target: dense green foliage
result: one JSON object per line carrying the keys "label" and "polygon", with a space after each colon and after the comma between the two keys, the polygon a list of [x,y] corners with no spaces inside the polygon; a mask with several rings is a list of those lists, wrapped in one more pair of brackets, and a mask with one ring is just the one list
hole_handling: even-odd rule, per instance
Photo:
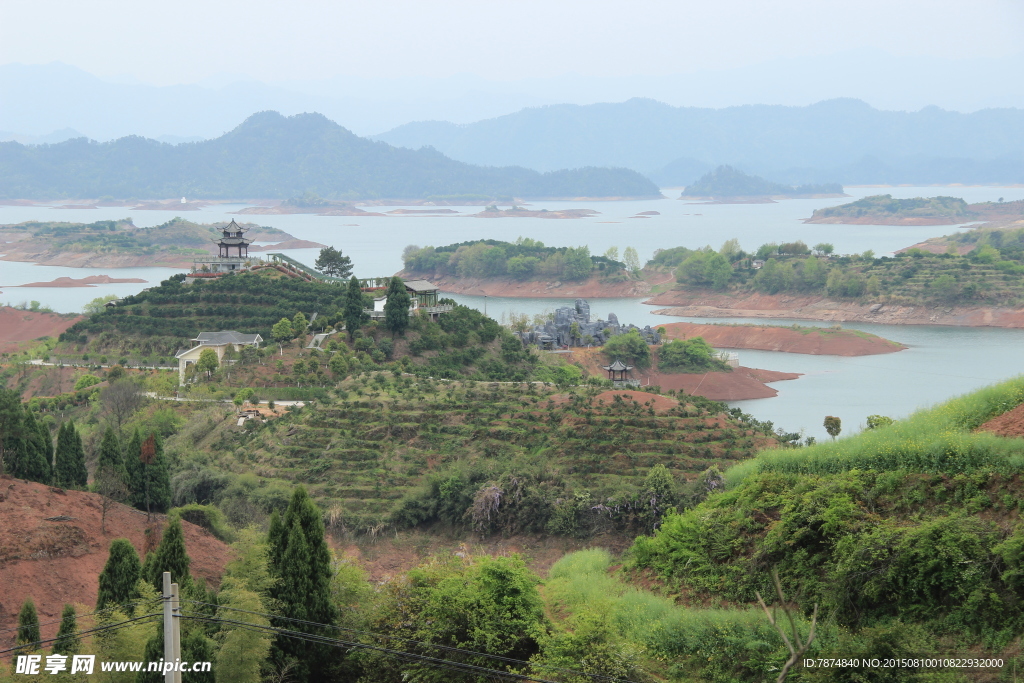
{"label": "dense green foliage", "polygon": [[651,363],[651,353],[649,344],[641,336],[637,330],[631,330],[627,333],[612,336],[602,347],[602,352],[611,363],[618,360],[642,369],[650,367]]}
{"label": "dense green foliage", "polygon": [[[321,401],[254,431],[226,431],[219,437],[206,437],[214,427],[202,413],[168,444],[179,464],[172,480],[174,504],[207,503],[221,507],[233,524],[244,525],[288,504],[282,488],[302,482],[324,507],[335,509],[332,529],[338,533],[377,534],[383,529],[439,523],[455,530],[474,528],[484,533],[547,533],[585,537],[603,530],[651,528],[666,508],[702,495],[701,475],[713,466],[748,458],[773,434],[772,427],[743,416],[727,417],[727,406],[697,397],[681,397],[682,405],[664,414],[655,413],[649,402],[596,399],[600,389],[579,389],[554,401],[549,389],[528,385],[445,384],[409,377],[393,378],[380,373],[348,382],[349,399]],[[209,464],[219,459],[194,450],[199,439],[213,452],[260,462],[261,477],[232,474]],[[660,463],[669,473],[647,480]],[[707,421],[718,414],[726,418],[721,425]]]}
{"label": "dense green foliage", "polygon": [[701,337],[695,337],[690,339],[669,341],[661,345],[658,351],[658,369],[677,372],[726,371],[730,369],[725,363],[717,357],[713,348]]}
{"label": "dense green foliage", "polygon": [[869,196],[846,204],[815,210],[811,219],[842,217],[849,218],[860,218],[867,217],[885,219],[900,217],[952,218],[962,221],[970,220],[971,212],[967,203],[961,198],[948,196],[907,198],[893,198],[890,194]]}
{"label": "dense green foliage", "polygon": [[749,175],[730,166],[723,165],[707,173],[696,181],[686,186],[681,197],[791,196],[830,194],[843,195],[843,187],[837,183],[818,185],[803,185],[796,187],[768,181],[758,176]]}
{"label": "dense green foliage", "polygon": [[80,435],[75,427],[73,420],[62,423],[59,429],[55,453],[54,476],[54,485],[65,488],[84,488],[87,483],[87,473],[83,443]]}
{"label": "dense green foliage", "polygon": [[28,406],[21,403],[19,392],[0,387],[0,456],[2,460],[3,472],[12,477],[49,484],[53,478],[52,465],[53,448],[51,434],[44,423],[36,419],[35,411]]}
{"label": "dense green foliage", "polygon": [[[325,538],[321,513],[304,488],[300,486],[295,489],[282,521],[275,517],[268,535],[269,557],[269,575],[277,580],[272,591],[272,596],[280,606],[280,616],[286,619],[295,619],[330,625],[337,619],[337,610],[331,598],[331,580],[330,553]],[[302,679],[323,680],[335,668],[332,663],[334,649],[329,646],[300,640],[281,635],[274,642],[272,656],[280,667],[292,662],[297,676]],[[333,630],[283,620],[277,623],[278,627],[325,636],[333,636]]]}
{"label": "dense green foliage", "polygon": [[[1024,403],[1024,379],[1015,379],[919,412],[906,420],[880,424],[855,436],[794,451],[766,451],[726,472],[729,489],[708,497],[696,507],[665,518],[653,537],[638,537],[632,552],[636,568],[651,568],[678,589],[694,594],[750,603],[756,591],[771,593],[769,569],[777,568],[785,588],[808,614],[815,602],[850,633],[847,643],[890,639],[908,622],[958,648],[973,643],[998,649],[1023,634],[1024,570],[1024,528],[1019,523],[1019,470],[1024,461],[1024,442],[974,430],[991,418]],[[912,627],[899,649],[921,640]]]}
{"label": "dense green foliage", "polygon": [[17,645],[27,645],[31,649],[35,649],[37,643],[41,640],[38,615],[33,599],[30,597],[25,599],[18,614],[18,622],[16,639]]}
{"label": "dense green foliage", "polygon": [[[946,239],[978,245],[964,257],[953,253],[933,254],[915,248],[891,257],[876,258],[872,253],[838,257],[830,256],[832,244],[818,244],[812,249],[802,242],[764,244],[754,253],[746,253],[728,242],[717,253],[709,247],[696,250],[679,247],[658,252],[647,266],[674,268],[677,281],[682,285],[726,291],[821,295],[833,298],[869,298],[896,305],[953,304],[993,304],[1017,306],[1024,300],[1024,237],[1010,230],[1005,234],[989,230],[979,230]],[[995,243],[1006,246],[1004,250],[996,249]]]}
{"label": "dense green foliage", "polygon": [[549,247],[538,241],[521,237],[513,243],[496,240],[479,240],[438,247],[407,247],[403,256],[406,272],[469,277],[509,277],[524,280],[541,277],[571,280],[585,279],[593,274],[626,277],[628,272],[624,263],[606,257],[591,255],[588,247]]}
{"label": "dense green foliage", "polygon": [[53,654],[74,655],[79,653],[81,645],[81,639],[78,634],[77,614],[74,605],[69,604],[65,604],[62,611],[61,619],[56,638],[52,650]]}
{"label": "dense green foliage", "polygon": [[395,276],[391,278],[386,294],[387,298],[384,306],[385,316],[385,326],[393,335],[403,335],[408,327],[410,319],[409,310],[412,304],[412,300],[401,278]]}
{"label": "dense green foliage", "polygon": [[141,576],[141,565],[137,552],[128,539],[114,539],[110,544],[108,558],[103,570],[99,576],[99,588],[96,609],[101,610],[112,608],[118,608],[130,614],[135,608],[130,604],[139,597],[136,585]]}
{"label": "dense green foliage", "polygon": [[250,197],[285,198],[312,192],[333,200],[383,197],[424,198],[436,195],[467,194],[528,197],[660,196],[657,186],[638,173],[624,169],[587,168],[540,173],[520,167],[481,167],[455,161],[432,149],[403,149],[361,138],[319,114],[300,114],[288,118],[267,110],[253,115],[240,125],[216,139],[173,146],[133,135],[101,144],[81,138],[51,145],[25,146],[13,141],[0,144],[0,173],[5,179],[3,198],[54,197],[166,197],[227,198]]}
{"label": "dense green foliage", "polygon": [[192,583],[190,568],[191,561],[187,553],[181,521],[179,517],[170,517],[168,521],[157,549],[147,555],[142,578],[146,580],[158,590],[162,591],[163,572],[170,572],[171,580],[183,588],[189,587]]}

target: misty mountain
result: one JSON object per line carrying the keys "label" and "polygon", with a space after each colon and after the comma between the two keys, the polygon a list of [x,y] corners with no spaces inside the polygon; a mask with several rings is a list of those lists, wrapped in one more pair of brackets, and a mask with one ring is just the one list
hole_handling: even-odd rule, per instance
{"label": "misty mountain", "polygon": [[199,198],[284,198],[311,192],[330,199],[407,198],[452,195],[476,195],[494,197],[660,196],[659,188],[646,178],[628,169],[582,168],[541,173],[524,168],[475,166],[455,161],[432,149],[409,150],[362,138],[317,113],[285,117],[275,111],[255,114],[231,131],[215,139],[172,145],[133,135],[103,144],[81,138],[55,144],[28,146],[15,142],[0,143],[0,198],[116,197],[121,198],[162,198],[184,196]]}
{"label": "misty mountain", "polygon": [[752,105],[715,109],[671,106],[653,100],[635,98],[619,104],[557,105],[525,109],[513,114],[463,125],[434,121],[409,123],[374,138],[411,149],[428,145],[456,159],[477,164],[519,165],[540,170],[579,166],[621,166],[643,172],[663,186],[686,184],[716,165],[727,164],[789,183],[825,182],[858,183],[885,182],[1024,182],[1024,109],[989,109],[966,114],[929,107],[916,112],[878,111],[860,100],[834,99],[803,107]]}

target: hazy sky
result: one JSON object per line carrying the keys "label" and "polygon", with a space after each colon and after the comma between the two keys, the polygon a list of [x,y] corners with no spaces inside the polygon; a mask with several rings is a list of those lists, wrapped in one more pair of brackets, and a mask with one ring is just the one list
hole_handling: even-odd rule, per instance
{"label": "hazy sky", "polygon": [[65,62],[106,78],[117,77],[164,85],[228,76],[274,81],[352,76],[374,77],[475,75],[494,80],[514,80],[574,73],[590,76],[658,75],[747,66],[774,59],[820,55],[861,48],[880,49],[897,56],[954,57],[1002,57],[1021,53],[1024,30],[1024,3],[1019,0],[675,0],[526,0],[342,1],[180,0],[160,2],[105,0],[0,0],[0,64]]}

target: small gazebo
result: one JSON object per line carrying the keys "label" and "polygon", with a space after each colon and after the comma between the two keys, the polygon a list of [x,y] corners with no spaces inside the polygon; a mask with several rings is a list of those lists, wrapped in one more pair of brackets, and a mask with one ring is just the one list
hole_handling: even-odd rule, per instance
{"label": "small gazebo", "polygon": [[244,237],[245,229],[240,226],[232,219],[231,223],[222,228],[223,236],[214,242],[218,245],[220,258],[231,258],[232,254],[230,253],[232,249],[237,249],[237,258],[248,258],[248,246],[252,241]]}
{"label": "small gazebo", "polygon": [[608,379],[615,383],[624,383],[628,381],[627,373],[633,369],[633,366],[626,365],[617,358],[610,366],[602,366],[608,373]]}

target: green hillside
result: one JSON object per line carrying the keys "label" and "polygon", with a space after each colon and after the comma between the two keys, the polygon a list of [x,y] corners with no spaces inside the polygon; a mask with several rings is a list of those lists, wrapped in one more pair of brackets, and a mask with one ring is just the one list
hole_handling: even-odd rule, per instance
{"label": "green hillside", "polygon": [[1020,504],[1024,491],[1018,476],[1024,461],[1024,440],[974,431],[984,422],[1024,402],[1024,379],[1017,378],[915,414],[907,419],[837,441],[786,452],[766,451],[726,472],[728,490],[714,495],[693,508],[669,517],[653,536],[639,538],[633,547],[634,567],[652,569],[677,591],[696,599],[755,602],[755,591],[770,594],[770,570],[777,569],[784,588],[807,616],[815,604],[843,629],[836,651],[852,657],[879,651],[911,653],[973,651],[1004,652],[1024,634],[1022,569],[1024,538]]}
{"label": "green hillside", "polygon": [[0,142],[0,198],[44,198],[73,197],[160,198],[184,196],[200,199],[235,198],[288,198],[310,192],[328,199],[421,198],[442,195],[477,195],[487,197],[659,197],[659,187],[634,170],[590,167],[541,173],[521,167],[475,166],[450,159],[432,148],[406,149],[361,138],[319,114],[300,114],[288,117],[269,111],[254,114],[239,126],[216,139],[173,146],[133,135],[101,144],[81,138],[51,145],[27,146],[14,142]]}
{"label": "green hillside", "polygon": [[[266,506],[278,484],[305,484],[325,508],[335,508],[345,531],[359,537],[369,530],[440,524],[446,529],[485,533],[546,533],[588,537],[598,532],[647,529],[666,509],[640,493],[652,487],[654,497],[706,494],[706,473],[750,457],[775,437],[772,427],[700,397],[680,396],[681,404],[666,411],[653,409],[655,395],[637,392],[636,400],[608,400],[596,397],[602,388],[575,387],[568,394],[551,387],[528,384],[449,383],[384,373],[364,373],[344,381],[336,394],[253,431],[239,432],[223,424],[221,437],[210,439],[211,458],[191,451],[200,444],[181,439],[174,446],[181,454],[175,484],[176,505],[200,501],[192,491],[204,490],[204,480],[221,482],[210,496],[239,524],[252,505]],[[226,466],[218,454],[244,453],[244,468]],[[230,474],[252,468],[260,475],[258,480]]]}
{"label": "green hillside", "polygon": [[815,210],[809,222],[819,219],[843,217],[856,218],[945,218],[966,221],[972,217],[969,205],[961,198],[946,196],[923,198],[894,198],[889,194],[866,197],[843,205]]}

